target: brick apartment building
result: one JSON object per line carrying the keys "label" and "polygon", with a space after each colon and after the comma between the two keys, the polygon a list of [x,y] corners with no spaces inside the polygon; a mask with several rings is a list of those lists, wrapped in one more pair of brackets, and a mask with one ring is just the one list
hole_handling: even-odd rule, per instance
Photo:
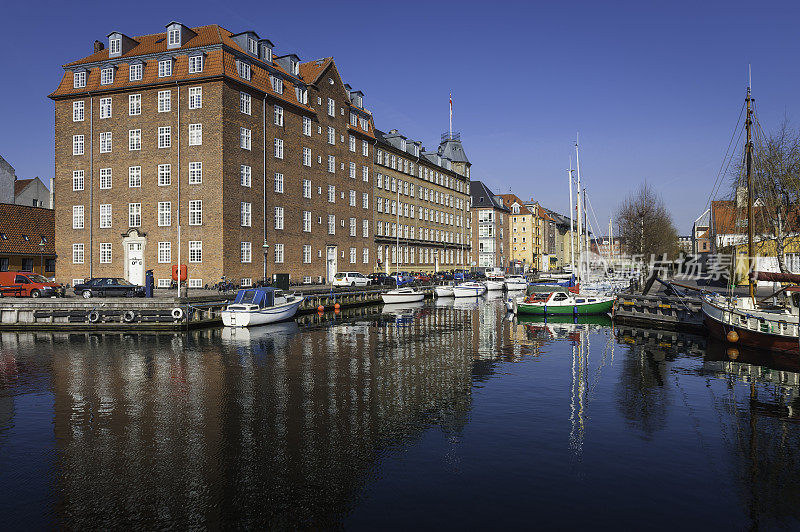
{"label": "brick apartment building", "polygon": [[55,102],[55,218],[59,281],[74,283],[91,276],[122,276],[141,284],[145,270],[152,269],[160,287],[170,284],[173,264],[187,264],[190,288],[213,283],[225,277],[246,285],[274,273],[289,273],[294,281],[321,281],[337,270],[372,271],[374,244],[371,223],[371,172],[375,140],[371,115],[363,106],[363,94],[344,84],[331,57],[304,63],[295,55],[274,55],[272,42],[251,31],[235,34],[216,25],[191,28],[172,21],[164,32],[132,38],[118,32],[108,34],[108,47],[96,41],[91,55],[64,65],[64,77],[51,97]]}
{"label": "brick apartment building", "polygon": [[408,139],[393,129],[388,134],[376,130],[375,239],[377,246],[376,271],[418,271],[431,272],[469,267],[470,255],[469,176],[470,164],[465,154],[458,133],[443,134],[439,149],[434,152],[426,152],[419,142]]}

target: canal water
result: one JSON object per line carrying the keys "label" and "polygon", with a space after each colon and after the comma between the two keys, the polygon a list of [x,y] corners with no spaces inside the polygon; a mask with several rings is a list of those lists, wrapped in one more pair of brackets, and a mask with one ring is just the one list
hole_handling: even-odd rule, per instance
{"label": "canal water", "polygon": [[424,303],[415,308],[380,306],[239,331],[214,329],[167,335],[14,333],[0,334],[0,472],[2,528],[164,528],[169,527],[330,528],[626,527],[637,528],[797,528],[800,514],[799,361],[729,350],[702,337],[616,327],[606,318],[552,321],[507,317],[501,298]]}

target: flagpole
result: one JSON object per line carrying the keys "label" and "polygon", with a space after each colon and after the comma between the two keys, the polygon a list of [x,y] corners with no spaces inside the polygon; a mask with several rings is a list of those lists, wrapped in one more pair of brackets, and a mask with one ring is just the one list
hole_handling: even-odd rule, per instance
{"label": "flagpole", "polygon": [[452,92],[450,92],[449,103],[449,114],[450,112],[449,119],[449,131],[451,139],[452,137]]}

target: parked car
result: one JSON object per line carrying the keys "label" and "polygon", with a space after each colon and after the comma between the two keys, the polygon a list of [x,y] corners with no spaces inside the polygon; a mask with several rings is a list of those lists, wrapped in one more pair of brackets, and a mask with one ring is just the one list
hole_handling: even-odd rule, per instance
{"label": "parked car", "polygon": [[443,282],[450,281],[454,280],[454,275],[450,273],[446,272],[438,272],[433,275],[432,280],[437,283]]}
{"label": "parked car", "polygon": [[30,272],[8,271],[4,272],[0,272],[0,296],[16,296],[31,297],[35,298],[56,296],[63,297],[65,293],[65,289],[61,284],[53,282],[41,275]]}
{"label": "parked car", "polygon": [[469,273],[462,269],[456,269],[454,272],[453,276],[455,280],[462,281],[468,280],[470,278]]}
{"label": "parked car", "polygon": [[332,282],[332,286],[349,286],[353,287],[358,286],[368,286],[370,283],[370,279],[359,272],[337,272]]}
{"label": "parked car", "polygon": [[407,272],[396,272],[391,275],[395,282],[398,287],[402,287],[402,286],[410,283],[414,280],[412,276]]}
{"label": "parked car", "polygon": [[107,296],[114,297],[144,297],[145,294],[143,286],[133,284],[122,278],[92,278],[85,282],[75,285],[73,289],[75,294],[87,298],[98,296],[103,297]]}
{"label": "parked car", "polygon": [[370,280],[371,284],[375,285],[394,286],[397,284],[394,278],[382,272],[379,273],[372,273],[367,276]]}
{"label": "parked car", "polygon": [[428,283],[431,281],[431,277],[429,275],[422,272],[420,272],[414,275],[415,282],[416,281],[419,283]]}

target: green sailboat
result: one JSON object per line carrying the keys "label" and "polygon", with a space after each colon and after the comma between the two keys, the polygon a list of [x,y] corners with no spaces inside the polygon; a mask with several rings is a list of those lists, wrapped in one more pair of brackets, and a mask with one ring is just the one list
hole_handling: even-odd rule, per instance
{"label": "green sailboat", "polygon": [[574,294],[564,290],[557,290],[546,294],[535,294],[525,297],[518,297],[513,300],[512,311],[519,314],[542,315],[567,315],[572,316],[608,314],[611,310],[615,297],[594,295],[584,295]]}

